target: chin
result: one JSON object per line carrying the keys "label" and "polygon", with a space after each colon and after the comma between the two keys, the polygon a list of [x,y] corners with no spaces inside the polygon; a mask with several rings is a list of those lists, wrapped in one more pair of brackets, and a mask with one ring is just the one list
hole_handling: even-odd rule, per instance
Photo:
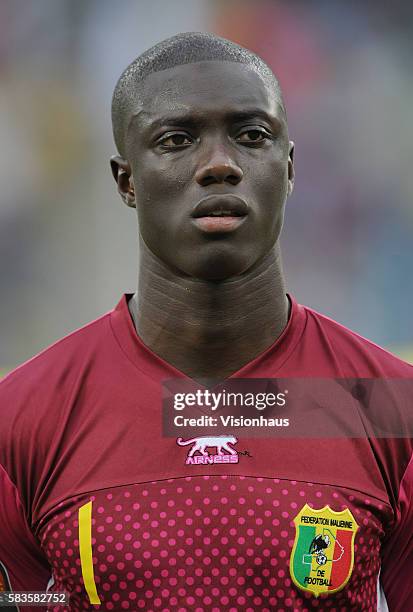
{"label": "chin", "polygon": [[191,276],[205,281],[218,282],[225,281],[238,276],[242,274],[251,267],[251,262],[247,262],[238,257],[218,256],[205,258],[204,260],[193,261],[190,269],[185,271]]}

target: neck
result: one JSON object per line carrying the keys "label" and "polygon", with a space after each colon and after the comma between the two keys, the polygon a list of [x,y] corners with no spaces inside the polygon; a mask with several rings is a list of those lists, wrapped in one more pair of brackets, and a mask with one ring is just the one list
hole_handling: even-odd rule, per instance
{"label": "neck", "polygon": [[278,245],[253,269],[240,276],[224,281],[212,282],[180,275],[168,268],[147,249],[142,240],[138,291],[128,303],[138,334],[146,346],[162,358],[192,378],[199,380],[211,378],[223,379],[235,372],[271,345],[282,332],[288,322],[289,306],[285,291],[285,284]]}

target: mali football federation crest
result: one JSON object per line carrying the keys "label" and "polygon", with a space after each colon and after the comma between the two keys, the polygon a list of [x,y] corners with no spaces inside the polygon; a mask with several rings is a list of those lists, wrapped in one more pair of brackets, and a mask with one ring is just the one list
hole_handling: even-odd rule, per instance
{"label": "mali football federation crest", "polygon": [[333,593],[342,589],[347,583],[352,573],[354,562],[354,541],[358,526],[351,512],[348,508],[340,512],[334,511],[327,505],[320,509],[313,509],[306,503],[294,519],[296,530],[295,539],[290,559],[290,572],[293,582],[301,589],[310,592],[316,597],[324,593]]}

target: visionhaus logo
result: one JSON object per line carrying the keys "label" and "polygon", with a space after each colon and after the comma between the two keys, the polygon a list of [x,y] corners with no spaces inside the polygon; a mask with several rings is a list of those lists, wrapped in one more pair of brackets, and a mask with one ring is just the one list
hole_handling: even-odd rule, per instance
{"label": "visionhaus logo", "polygon": [[[238,443],[238,439],[232,435],[222,435],[218,436],[209,436],[195,437],[185,441],[180,437],[176,441],[179,446],[186,446],[192,444],[192,447],[189,449],[186,460],[186,465],[198,465],[230,463],[238,463],[239,460],[237,451],[229,445]],[[216,448],[216,453],[210,453],[206,448]]]}

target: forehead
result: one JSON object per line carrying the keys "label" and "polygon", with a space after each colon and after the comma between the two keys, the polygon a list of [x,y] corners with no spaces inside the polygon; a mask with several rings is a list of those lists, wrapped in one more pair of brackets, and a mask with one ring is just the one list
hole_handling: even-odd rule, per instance
{"label": "forehead", "polygon": [[272,83],[267,83],[257,71],[247,65],[235,62],[221,61],[204,61],[195,63],[182,65],[151,74],[144,81],[136,106],[132,111],[133,123],[137,120],[140,126],[146,125],[155,119],[159,120],[172,113],[200,113],[212,116],[230,112],[253,108],[259,109],[278,119],[283,117],[282,106]]}

